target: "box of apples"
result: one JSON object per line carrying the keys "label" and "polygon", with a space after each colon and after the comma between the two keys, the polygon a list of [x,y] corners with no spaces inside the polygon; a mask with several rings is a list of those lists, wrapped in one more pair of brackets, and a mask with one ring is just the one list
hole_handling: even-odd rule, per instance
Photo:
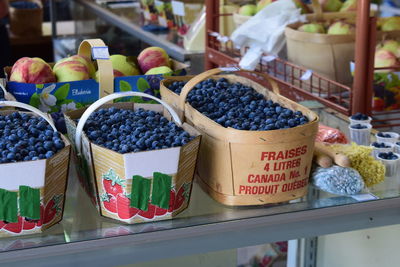
{"label": "box of apples", "polygon": [[[297,64],[311,69],[328,78],[346,85],[351,85],[353,80],[350,68],[350,62],[354,60],[355,50],[355,22],[357,5],[357,1],[353,0],[347,0],[343,3],[338,0],[330,0],[320,1],[313,0],[313,4],[317,4],[321,11],[307,15],[307,23],[297,23],[287,26],[285,32],[287,43],[288,59]],[[396,37],[400,35],[400,17],[391,17],[387,18],[379,18],[377,23],[378,29],[378,36]]]}
{"label": "box of apples", "polygon": [[[138,91],[159,96],[159,82],[164,76],[179,75],[185,75],[185,65],[170,59],[166,52],[160,47],[149,47],[142,51],[137,58],[129,57],[122,55],[114,55],[108,56],[108,49],[100,39],[84,40],[78,49],[78,54],[62,59],[55,63],[47,63],[39,58],[31,58],[25,57],[20,59],[11,67],[5,67],[5,73],[8,78],[7,85],[7,90],[14,95],[17,101],[29,104],[43,111],[52,113],[58,127],[63,129],[64,120],[60,114],[67,111],[77,109],[88,105],[96,101],[102,96],[115,92],[126,91]],[[94,49],[103,49],[106,53],[106,57],[91,56]],[[129,99],[123,99],[139,102],[148,102],[143,98],[137,97]],[[94,63],[91,58],[96,59]]]}

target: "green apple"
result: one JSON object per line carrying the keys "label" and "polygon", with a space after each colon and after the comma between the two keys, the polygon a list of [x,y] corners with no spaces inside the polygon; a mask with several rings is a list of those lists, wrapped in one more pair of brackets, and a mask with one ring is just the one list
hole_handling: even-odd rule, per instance
{"label": "green apple", "polygon": [[400,43],[398,41],[394,40],[385,40],[379,47],[378,45],[378,49],[383,49],[392,52],[396,57],[400,57]]}
{"label": "green apple", "polygon": [[384,31],[391,31],[400,30],[400,17],[392,17],[385,19],[381,27],[381,30]]}
{"label": "green apple", "polygon": [[397,65],[397,59],[395,54],[394,54],[390,51],[383,49],[379,49],[375,52],[374,67],[377,68],[386,68],[393,67]]}
{"label": "green apple", "polygon": [[313,33],[324,33],[326,32],[322,24],[318,23],[308,23],[303,25],[298,28],[299,31]]}
{"label": "green apple", "polygon": [[358,11],[357,10],[357,0],[346,0],[343,4],[339,11],[342,12]]}
{"label": "green apple", "polygon": [[355,32],[355,28],[352,24],[346,23],[342,21],[337,21],[330,25],[328,29],[327,34],[337,35],[352,34]]}
{"label": "green apple", "polygon": [[172,69],[166,66],[162,66],[160,67],[156,67],[149,70],[144,74],[146,75],[150,75],[165,74],[172,73],[173,71]]}
{"label": "green apple", "polygon": [[339,11],[342,6],[342,2],[339,0],[319,0],[319,2],[321,6],[323,11],[332,12],[334,12]]}
{"label": "green apple", "polygon": [[240,7],[238,11],[238,14],[245,16],[252,16],[256,14],[257,13],[257,9],[256,5],[251,4],[247,4]]}
{"label": "green apple", "polygon": [[136,65],[130,58],[123,55],[116,54],[111,56],[110,57],[110,61],[111,59],[114,75],[114,77],[129,76],[141,75],[140,74],[139,70]]}

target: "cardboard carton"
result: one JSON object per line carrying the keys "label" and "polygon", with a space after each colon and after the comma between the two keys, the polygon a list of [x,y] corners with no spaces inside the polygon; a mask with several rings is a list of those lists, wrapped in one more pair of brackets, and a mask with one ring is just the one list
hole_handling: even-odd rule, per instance
{"label": "cardboard carton", "polygon": [[[185,123],[181,126],[195,138],[184,146],[158,150],[121,154],[92,143],[82,131],[83,125],[89,114],[102,105],[115,98],[130,96],[143,96],[157,100],[154,96],[132,92],[116,93],[100,100],[87,109],[81,109],[69,112],[65,114],[69,138],[73,141],[81,169],[83,183],[87,185],[89,194],[101,215],[128,223],[136,223],[160,220],[171,219],[188,206],[200,138],[199,133],[192,127]],[[152,105],[128,103],[116,103],[102,106],[106,108],[113,106],[118,108],[132,110],[143,108],[161,112],[165,109],[160,105]],[[171,112],[176,123],[180,126],[180,119],[169,106],[164,108]],[[81,125],[75,123],[76,118],[80,120]]]}

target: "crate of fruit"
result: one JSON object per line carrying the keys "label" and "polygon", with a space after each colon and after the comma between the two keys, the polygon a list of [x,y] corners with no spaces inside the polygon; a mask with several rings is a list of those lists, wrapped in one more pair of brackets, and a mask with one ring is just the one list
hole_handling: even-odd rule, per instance
{"label": "crate of fruit", "polygon": [[[280,95],[277,84],[265,74],[260,74],[268,80],[275,92],[270,91],[256,82],[242,76],[232,75],[215,75],[222,72],[243,71],[235,68],[220,68],[207,71],[191,79],[187,83],[185,76],[180,83],[177,77],[173,80],[164,80],[161,85],[161,92],[162,98],[176,106],[189,124],[193,125],[202,134],[202,142],[200,147],[197,171],[202,187],[216,200],[227,205],[260,205],[285,201],[301,197],[306,194],[319,118],[314,112]],[[257,75],[253,72],[245,71],[248,75]],[[170,94],[169,98],[164,98],[165,93]]]}
{"label": "crate of fruit", "polygon": [[[339,1],[324,1],[321,6],[317,0],[313,0],[315,13],[306,15],[307,21],[304,23],[295,23],[287,26],[285,30],[285,35],[287,43],[287,51],[289,61],[313,70],[322,75],[330,79],[346,85],[351,86],[353,80],[350,69],[350,62],[354,60],[355,52],[356,7],[357,1],[352,0],[348,0],[343,4]],[[395,17],[378,19],[378,31],[377,35],[380,39],[384,36],[394,38],[400,36],[400,18]],[[296,76],[301,76],[301,73],[295,73]],[[315,84],[316,88],[322,85]]]}
{"label": "crate of fruit", "polygon": [[40,233],[62,220],[67,181],[70,151],[70,145],[67,139],[57,131],[50,117],[29,105],[13,101],[0,101],[0,106],[23,108],[32,112],[9,111],[0,111],[0,144],[1,150],[0,171],[5,179],[0,180],[0,237]]}
{"label": "crate of fruit", "polygon": [[[107,47],[101,39],[87,39],[80,44],[77,55],[62,59],[55,63],[47,63],[39,58],[21,58],[11,67],[5,67],[5,73],[8,78],[7,90],[15,96],[18,101],[29,104],[43,111],[52,113],[57,125],[61,127],[64,123],[63,118],[59,116],[63,112],[80,108],[89,105],[103,96],[122,91],[139,91],[154,95],[159,95],[159,81],[165,77],[172,75],[185,75],[186,65],[170,59],[168,55],[163,49],[156,47],[150,47],[142,51],[137,58],[129,57],[122,55],[109,55]],[[139,102],[146,102],[144,98],[134,97],[130,99],[123,99]]]}
{"label": "crate of fruit", "polygon": [[[66,113],[66,118],[68,134],[76,149],[80,163],[86,171],[85,175],[89,178],[92,190],[89,195],[94,201],[101,215],[128,223],[134,223],[170,219],[187,207],[190,195],[200,139],[199,132],[186,123],[182,123],[175,111],[162,101],[153,96],[136,92],[123,92],[110,95],[99,100],[86,109],[81,109]],[[131,103],[124,103],[104,104],[114,99],[129,96],[137,96],[150,98],[162,104],[158,105]]]}

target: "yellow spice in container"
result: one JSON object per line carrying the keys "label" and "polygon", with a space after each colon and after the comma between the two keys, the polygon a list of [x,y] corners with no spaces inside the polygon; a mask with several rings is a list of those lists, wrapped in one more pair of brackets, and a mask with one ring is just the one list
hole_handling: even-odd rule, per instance
{"label": "yellow spice in container", "polygon": [[349,157],[351,163],[351,167],[357,170],[363,178],[365,183],[367,187],[377,184],[385,180],[385,166],[379,161],[374,159],[374,158],[371,154],[373,148],[366,146],[360,146],[353,142],[351,145],[335,144],[330,146],[337,152],[342,153]]}

